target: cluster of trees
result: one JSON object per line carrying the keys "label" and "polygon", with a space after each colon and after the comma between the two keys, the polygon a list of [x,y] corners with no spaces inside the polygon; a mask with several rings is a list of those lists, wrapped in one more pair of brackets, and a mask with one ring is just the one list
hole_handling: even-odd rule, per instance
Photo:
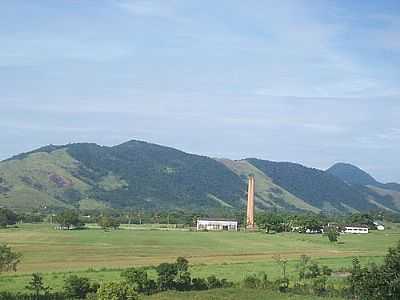
{"label": "cluster of trees", "polygon": [[386,256],[383,264],[379,266],[375,264],[371,264],[367,266],[362,267],[358,259],[353,259],[353,265],[349,279],[350,288],[349,289],[351,294],[355,299],[370,300],[398,300],[400,297],[400,241],[396,248],[390,248]]}
{"label": "cluster of trees", "polygon": [[99,226],[105,230],[112,229],[118,229],[120,225],[120,223],[118,219],[110,216],[102,216],[98,218],[97,223]]}
{"label": "cluster of trees", "polygon": [[[187,291],[192,290],[203,290],[229,287],[234,285],[225,279],[219,279],[215,276],[210,276],[206,279],[202,278],[192,278],[189,268],[189,261],[182,257],[178,257],[175,263],[163,263],[154,268],[157,274],[156,279],[151,279],[146,268],[128,268],[121,273],[122,281],[114,282],[104,282],[100,284],[92,281],[85,277],[80,277],[76,275],[71,275],[65,279],[62,292],[52,292],[51,287],[46,285],[41,274],[34,273],[26,287],[28,294],[20,294],[0,293],[0,300],[7,299],[7,300],[16,299],[21,300],[25,299],[34,300],[57,300],[76,299],[99,300],[136,300],[140,294],[144,294],[148,295],[169,290]],[[8,246],[0,247],[0,271],[6,271],[15,270],[20,258],[19,254],[13,253]]]}
{"label": "cluster of trees", "polygon": [[304,232],[308,230],[312,232],[318,232],[328,224],[331,223],[335,223],[338,227],[350,224],[367,225],[372,230],[376,229],[374,221],[383,219],[383,214],[368,213],[360,214],[360,213],[345,215],[337,215],[315,214],[311,213],[301,214],[279,213],[258,213],[256,216],[256,222],[258,227],[267,231],[265,232],[288,232],[295,228],[300,232]]}
{"label": "cluster of trees", "polygon": [[0,228],[4,228],[10,225],[14,225],[17,223],[18,219],[17,214],[10,210],[5,208],[0,208]]}
{"label": "cluster of trees", "polygon": [[78,212],[74,210],[64,210],[64,211],[58,214],[53,218],[53,222],[55,222],[59,224],[62,229],[80,228],[84,226],[84,222],[81,219]]}
{"label": "cluster of trees", "polygon": [[215,276],[211,276],[205,279],[203,278],[192,278],[189,268],[189,261],[182,257],[179,257],[175,263],[162,263],[155,268],[157,275],[156,280],[150,279],[146,269],[142,268],[131,268],[124,271],[121,275],[130,286],[132,286],[137,293],[150,294],[162,291],[173,290],[183,291],[196,290],[204,290],[218,288],[222,288],[232,286],[232,283],[227,281],[226,279],[219,279]]}
{"label": "cluster of trees", "polygon": [[268,289],[274,289],[283,292],[288,292],[305,294],[328,295],[330,291],[327,282],[333,271],[329,267],[320,265],[308,256],[302,255],[296,268],[298,277],[292,284],[289,280],[293,280],[293,276],[289,278],[286,271],[288,260],[279,256],[275,257],[275,260],[281,270],[281,277],[273,281],[269,281],[267,274],[263,272],[259,274],[253,274],[246,276],[242,283],[243,286],[247,288]]}

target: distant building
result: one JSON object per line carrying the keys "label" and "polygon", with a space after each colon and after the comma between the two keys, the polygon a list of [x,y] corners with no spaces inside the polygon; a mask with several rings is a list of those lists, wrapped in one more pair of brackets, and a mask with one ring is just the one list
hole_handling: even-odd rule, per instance
{"label": "distant building", "polygon": [[373,223],[376,227],[377,230],[381,231],[385,230],[384,223],[381,221],[374,221]]}
{"label": "distant building", "polygon": [[369,229],[367,225],[349,225],[344,227],[344,233],[357,234],[367,234],[369,233]]}
{"label": "distant building", "polygon": [[197,222],[197,231],[237,231],[238,229],[238,222],[234,220],[220,219],[214,219],[209,218],[205,219],[198,219]]}

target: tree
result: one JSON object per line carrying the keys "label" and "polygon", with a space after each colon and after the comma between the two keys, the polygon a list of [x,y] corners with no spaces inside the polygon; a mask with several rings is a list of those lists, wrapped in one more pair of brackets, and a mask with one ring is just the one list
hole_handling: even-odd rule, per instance
{"label": "tree", "polygon": [[280,232],[285,231],[285,227],[286,222],[283,216],[275,213],[270,213],[268,214],[260,214],[256,215],[256,222],[259,227],[266,230],[267,233],[270,233],[270,231]]}
{"label": "tree", "polygon": [[107,282],[102,284],[101,284],[97,292],[97,300],[137,300],[138,296],[134,289],[131,287],[125,282]]}
{"label": "tree", "polygon": [[178,272],[176,277],[176,289],[180,291],[186,291],[191,289],[191,275],[188,270],[189,268],[189,264],[188,260],[182,257],[178,257],[176,263],[175,262],[176,266]]}
{"label": "tree", "polygon": [[67,278],[66,279],[64,283],[64,290],[67,297],[82,299],[86,297],[87,294],[91,293],[96,292],[96,288],[95,286],[91,286],[89,279],[84,277],[79,277],[76,275],[72,275]]}
{"label": "tree", "polygon": [[69,230],[71,227],[72,226],[79,227],[83,226],[83,224],[80,220],[79,218],[79,214],[76,211],[72,210],[64,210],[63,212],[55,217],[55,222],[57,222],[61,227],[66,228]]}
{"label": "tree", "polygon": [[399,300],[398,295],[400,295],[400,241],[397,246],[397,247],[389,249],[384,261],[383,265],[379,266],[372,264],[368,267],[362,267],[357,259],[353,259],[353,267],[350,275],[348,279],[350,286],[350,292],[356,299],[369,300]]}
{"label": "tree", "polygon": [[173,289],[175,286],[175,279],[178,273],[178,269],[176,264],[167,263],[163,263],[156,267],[157,274],[158,272],[158,277],[157,281],[159,289],[162,291]]}
{"label": "tree", "polygon": [[327,233],[326,233],[328,238],[330,242],[337,242],[338,240],[339,234],[337,230],[335,229],[337,228],[329,227]]}
{"label": "tree", "polygon": [[18,253],[12,251],[11,248],[4,244],[0,244],[0,274],[3,272],[11,271],[16,271],[17,266],[20,262],[20,259],[22,255]]}
{"label": "tree", "polygon": [[98,220],[98,225],[105,230],[111,229],[118,229],[120,225],[119,221],[115,218],[113,218],[109,216],[101,216]]}
{"label": "tree", "polygon": [[301,255],[300,257],[300,261],[297,266],[297,269],[299,273],[299,278],[300,280],[304,280],[305,278],[308,265],[311,260],[311,257],[305,255]]}
{"label": "tree", "polygon": [[121,276],[124,277],[127,283],[134,288],[135,291],[139,293],[144,293],[149,295],[155,292],[157,288],[156,282],[154,280],[148,279],[148,276],[147,271],[141,268],[129,268],[121,273]]}
{"label": "tree", "polygon": [[0,228],[5,228],[9,225],[15,225],[17,221],[17,215],[12,211],[4,208],[0,208]]}
{"label": "tree", "polygon": [[50,289],[44,285],[43,278],[39,273],[33,273],[32,276],[32,278],[28,285],[27,284],[26,289],[31,290],[34,294],[36,299],[38,299],[41,293],[43,292],[44,294],[49,292]]}

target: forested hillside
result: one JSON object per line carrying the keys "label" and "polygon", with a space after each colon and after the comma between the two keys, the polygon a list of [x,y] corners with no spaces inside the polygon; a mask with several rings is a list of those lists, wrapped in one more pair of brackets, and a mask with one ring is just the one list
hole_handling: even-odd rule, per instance
{"label": "forested hillside", "polygon": [[399,184],[383,184],[375,181],[372,176],[352,166],[343,164],[326,171],[310,168],[294,163],[250,159],[237,161],[217,159],[187,153],[168,147],[133,140],[116,146],[109,147],[86,143],[53,146],[46,146],[30,152],[17,155],[0,163],[0,205],[17,210],[27,211],[38,209],[56,210],[66,208],[96,209],[113,208],[128,208],[138,210],[161,211],[178,209],[192,211],[229,210],[242,210],[246,202],[247,178],[251,173],[256,176],[256,208],[262,210],[314,211],[312,212],[331,211],[338,212],[380,210],[400,211],[400,197],[397,188]]}
{"label": "forested hillside", "polygon": [[246,160],[262,171],[273,180],[274,183],[282,187],[299,198],[304,199],[307,203],[324,210],[331,210],[346,211],[352,208],[361,211],[372,210],[377,208],[375,204],[370,203],[365,195],[358,189],[348,184],[336,177],[324,171],[312,168],[308,168],[298,164],[287,162],[275,162],[250,158]]}

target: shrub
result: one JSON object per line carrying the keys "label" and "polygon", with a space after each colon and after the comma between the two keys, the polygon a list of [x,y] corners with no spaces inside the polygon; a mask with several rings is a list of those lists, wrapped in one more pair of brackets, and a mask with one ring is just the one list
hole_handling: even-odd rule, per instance
{"label": "shrub", "polygon": [[338,240],[339,233],[338,232],[335,228],[329,228],[327,232],[327,235],[330,242],[337,242]]}
{"label": "shrub", "polygon": [[261,284],[261,280],[254,274],[253,274],[246,276],[244,280],[243,281],[243,286],[246,288],[259,288]]}
{"label": "shrub", "polygon": [[202,278],[193,278],[192,281],[192,290],[207,290],[208,288],[207,280],[206,280]]}
{"label": "shrub", "polygon": [[125,282],[108,282],[100,285],[100,287],[97,292],[97,300],[138,300],[138,296],[135,290],[131,287]]}
{"label": "shrub", "polygon": [[327,277],[325,276],[320,276],[318,277],[313,279],[312,284],[312,288],[313,292],[317,295],[321,295],[325,294],[327,290],[326,287],[327,281]]}
{"label": "shrub", "polygon": [[65,279],[64,286],[64,291],[67,296],[73,298],[81,299],[85,298],[88,293],[92,293],[97,291],[98,287],[98,285],[94,284],[96,285],[91,286],[89,279],[84,277],[79,277],[76,275],[71,275]]}

